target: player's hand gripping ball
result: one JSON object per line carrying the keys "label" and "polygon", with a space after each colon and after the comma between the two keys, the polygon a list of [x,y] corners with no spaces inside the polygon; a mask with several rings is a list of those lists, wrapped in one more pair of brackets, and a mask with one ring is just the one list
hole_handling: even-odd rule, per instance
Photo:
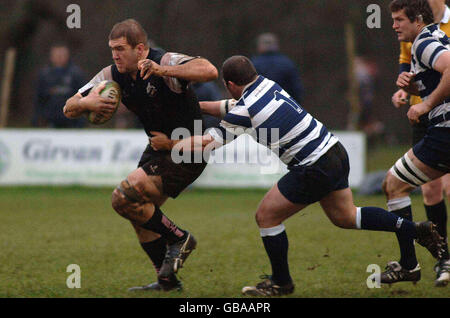
{"label": "player's hand gripping ball", "polygon": [[88,114],[88,119],[92,124],[99,125],[103,124],[110,120],[116,112],[120,104],[121,98],[121,90],[119,85],[116,81],[106,80],[99,83],[92,88],[91,92],[97,90],[95,89],[104,84],[106,86],[99,92],[99,96],[113,100],[115,104],[114,103],[115,110],[107,115],[103,113],[99,113],[92,111]]}

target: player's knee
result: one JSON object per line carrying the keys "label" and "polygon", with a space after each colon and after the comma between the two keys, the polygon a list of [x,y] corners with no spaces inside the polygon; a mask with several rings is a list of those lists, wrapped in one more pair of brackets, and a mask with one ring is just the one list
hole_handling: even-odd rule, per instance
{"label": "player's knee", "polygon": [[116,212],[120,214],[120,210],[121,212],[123,209],[124,202],[124,198],[122,198],[120,193],[116,187],[112,193],[111,199],[111,203],[112,207]]}
{"label": "player's knee", "polygon": [[261,213],[260,214],[258,210],[255,215],[255,220],[258,226],[261,227],[261,223],[262,224],[264,219]]}
{"label": "player's knee", "polygon": [[270,214],[268,210],[261,207],[259,207],[255,215],[255,220],[258,226],[261,228],[269,227],[271,223],[271,219]]}
{"label": "player's knee", "polygon": [[128,203],[126,199],[117,188],[112,192],[111,203],[112,207],[119,215],[124,216],[125,216],[126,212],[125,213],[125,208],[127,204]]}
{"label": "player's knee", "polygon": [[130,210],[128,207],[132,204],[138,203],[141,201],[141,197],[136,189],[129,184],[128,180],[123,180],[120,184],[113,192],[111,201],[113,209],[119,214],[126,217]]}
{"label": "player's knee", "polygon": [[399,189],[400,188],[395,187],[395,176],[390,173],[392,172],[388,171],[383,181],[382,186],[382,190],[386,197],[389,199],[394,196],[395,196]]}
{"label": "player's knee", "polygon": [[347,212],[340,211],[339,213],[335,213],[330,217],[329,217],[331,222],[336,226],[340,228],[347,229],[351,229],[355,227],[355,218],[349,213],[345,213]]}

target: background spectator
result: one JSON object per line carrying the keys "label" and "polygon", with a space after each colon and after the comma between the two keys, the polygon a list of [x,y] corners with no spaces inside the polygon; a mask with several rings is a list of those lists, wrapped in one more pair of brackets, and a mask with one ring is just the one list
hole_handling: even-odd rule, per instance
{"label": "background spectator", "polygon": [[[204,83],[193,83],[193,88],[196,94],[199,101],[214,101],[222,99],[222,93],[214,82],[206,82]],[[220,123],[221,119],[206,114],[202,115],[205,127],[205,129],[212,127],[217,127]]]}
{"label": "background spectator", "polygon": [[62,111],[66,100],[74,94],[79,88],[83,86],[86,80],[83,73],[80,68],[71,62],[69,48],[63,44],[55,44],[50,49],[50,65],[43,68],[39,73],[37,90],[35,99],[34,112],[32,120],[33,126],[38,127],[65,128],[76,128],[83,127],[87,121],[83,118],[76,120],[70,120],[65,117]]}
{"label": "background spectator", "polygon": [[279,48],[279,42],[277,36],[272,33],[263,33],[257,37],[257,49],[258,55],[251,59],[256,69],[259,74],[276,82],[288,92],[298,103],[302,103],[302,96],[303,88],[298,70],[294,63],[286,56],[280,53]]}

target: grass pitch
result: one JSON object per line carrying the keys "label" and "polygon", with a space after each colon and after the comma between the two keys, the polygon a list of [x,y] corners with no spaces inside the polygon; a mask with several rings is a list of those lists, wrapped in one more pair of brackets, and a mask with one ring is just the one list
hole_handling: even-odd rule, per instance
{"label": "grass pitch", "polygon": [[[254,218],[254,212],[265,191],[257,190],[194,190],[183,193],[177,200],[169,200],[163,207],[163,211],[183,228],[188,229],[197,237],[198,245],[179,275],[184,284],[184,291],[163,293],[141,292],[129,293],[126,288],[153,282],[156,276],[151,264],[141,249],[131,226],[110,208],[111,189],[67,187],[12,187],[0,189],[0,297],[231,297],[241,297],[240,291],[242,286],[259,282],[259,275],[271,272],[269,262],[264,250]],[[450,297],[450,288],[434,288],[433,259],[423,247],[417,245],[417,253],[422,269],[422,280],[415,286],[410,283],[402,283],[388,287],[369,289],[365,282],[370,273],[366,272],[368,264],[379,264],[382,270],[387,261],[399,259],[399,252],[395,236],[391,233],[345,230],[333,226],[316,203],[285,222],[290,243],[289,258],[292,276],[296,284],[296,291],[289,297]],[[81,269],[81,289],[70,289],[66,286],[67,268],[71,264],[78,264]],[[356,204],[363,206],[385,206],[384,196],[359,197],[355,196]],[[420,196],[413,196],[414,220],[424,220],[425,216]]]}

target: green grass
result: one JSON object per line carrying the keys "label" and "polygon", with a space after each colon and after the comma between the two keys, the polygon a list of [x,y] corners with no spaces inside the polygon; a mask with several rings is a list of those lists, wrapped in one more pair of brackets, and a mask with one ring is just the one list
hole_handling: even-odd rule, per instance
{"label": "green grass", "polygon": [[[181,226],[192,231],[200,243],[179,275],[184,283],[184,291],[163,293],[127,292],[128,287],[145,284],[155,280],[155,274],[152,266],[138,244],[134,231],[127,221],[118,216],[110,207],[110,194],[112,189],[40,187],[9,187],[0,189],[0,297],[241,297],[240,290],[244,285],[257,283],[260,274],[270,273],[270,265],[264,251],[257,226],[254,221],[254,211],[265,192],[257,190],[217,190],[213,191],[199,190],[185,192],[176,200],[169,200],[163,207],[164,212]],[[432,270],[434,261],[425,249],[419,246],[417,252],[422,268],[422,281],[415,286],[410,283],[404,283],[378,289],[367,289],[367,265],[374,263],[384,267],[385,262],[399,258],[395,235],[388,233],[345,230],[333,226],[316,203],[285,222],[290,242],[289,257],[291,272],[296,284],[296,289],[292,297],[450,297],[449,288],[439,289],[433,286],[434,274]],[[65,270],[69,264],[78,264],[81,268],[81,289],[70,289],[66,287],[66,280],[69,274]],[[363,197],[356,196],[357,205],[385,206],[383,196]],[[414,213],[416,221],[425,218],[420,196],[413,196],[413,203],[416,208]]]}
{"label": "green grass", "polygon": [[379,145],[373,149],[369,149],[367,155],[367,171],[370,172],[381,170],[387,171],[392,165],[408,151],[412,147],[409,145],[402,145],[393,147],[386,145]]}

